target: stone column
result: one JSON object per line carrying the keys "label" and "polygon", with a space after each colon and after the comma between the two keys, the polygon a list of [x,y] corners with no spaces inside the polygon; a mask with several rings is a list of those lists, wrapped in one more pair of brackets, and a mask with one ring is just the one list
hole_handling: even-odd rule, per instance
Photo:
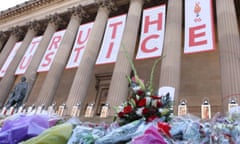
{"label": "stone column", "polygon": [[7,34],[4,32],[0,31],[0,51],[1,51],[4,44],[7,38]]}
{"label": "stone column", "polygon": [[56,55],[53,63],[42,86],[40,93],[37,100],[37,105],[45,104],[46,106],[51,105],[53,99],[58,86],[61,78],[61,76],[64,70],[70,53],[80,24],[82,16],[86,13],[80,5],[79,7],[75,7],[71,9],[70,8],[72,15],[70,21],[68,25],[65,33],[57,53]]}
{"label": "stone column", "polygon": [[[181,62],[182,44],[181,46],[182,41],[181,36],[182,38],[182,13],[183,1],[175,0],[169,0],[168,3],[167,13],[166,24],[165,40],[164,41],[163,56],[160,72],[161,70],[160,74],[159,87],[166,86],[174,87],[175,89],[175,101],[178,99],[180,83]],[[176,110],[176,107],[174,107],[174,110]]]}
{"label": "stone column", "polygon": [[0,57],[0,68],[2,67],[5,62],[6,59],[11,51],[15,44],[24,33],[19,27],[15,27],[10,30],[11,32],[10,36],[7,41],[1,52]]}
{"label": "stone column", "polygon": [[[128,95],[128,82],[126,78],[126,75],[130,75],[131,71],[131,66],[128,59],[127,58],[124,49],[120,48],[118,56],[113,73],[108,94],[107,101],[111,108],[110,115],[114,114],[113,107],[116,106],[120,105],[123,101],[125,101]],[[136,40],[138,36],[138,33],[140,22],[143,4],[145,2],[142,0],[131,0],[130,3],[128,14],[126,22],[125,30],[123,35],[122,44],[127,52],[130,58],[133,59],[134,54],[136,46]]]}
{"label": "stone column", "polygon": [[47,17],[48,21],[49,21],[46,29],[43,35],[41,42],[40,42],[37,50],[34,55],[34,57],[31,62],[25,74],[26,78],[27,78],[28,86],[28,90],[27,94],[25,98],[25,101],[27,101],[29,94],[30,94],[36,79],[37,75],[37,70],[39,65],[46,50],[53,35],[56,31],[58,28],[59,24],[60,24],[64,21],[56,14],[55,14]]}
{"label": "stone column", "polygon": [[38,27],[36,22],[30,22],[30,26],[21,45],[15,56],[13,60],[9,66],[7,70],[5,75],[0,82],[0,106],[3,106],[5,99],[7,98],[10,91],[15,80],[15,72],[18,65],[28,46],[31,42],[33,38],[37,33]]}
{"label": "stone column", "polygon": [[97,1],[100,6],[98,10],[96,18],[87,43],[86,48],[79,67],[76,72],[70,92],[66,103],[69,108],[78,103],[79,103],[83,102],[87,94],[87,90],[90,84],[91,78],[93,71],[100,47],[105,28],[108,18],[110,11],[110,9],[113,4],[111,0],[106,0],[102,1]]}
{"label": "stone column", "polygon": [[218,34],[218,45],[220,53],[221,81],[221,86],[223,99],[224,109],[228,110],[227,109],[227,105],[229,96],[238,96],[235,98],[238,98],[238,103],[240,99],[239,97],[240,95],[240,76],[239,78],[240,72],[240,46],[239,31],[237,21],[236,13],[234,4],[234,0],[223,0],[221,1],[216,1],[217,18]]}

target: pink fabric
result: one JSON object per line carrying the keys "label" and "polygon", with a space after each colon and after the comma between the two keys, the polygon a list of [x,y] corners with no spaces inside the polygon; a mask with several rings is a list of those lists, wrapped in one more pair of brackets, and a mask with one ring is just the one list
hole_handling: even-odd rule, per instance
{"label": "pink fabric", "polygon": [[153,126],[150,126],[144,133],[144,134],[133,139],[132,144],[151,144],[149,143],[154,144],[167,144],[166,142],[160,133],[159,133],[157,128]]}

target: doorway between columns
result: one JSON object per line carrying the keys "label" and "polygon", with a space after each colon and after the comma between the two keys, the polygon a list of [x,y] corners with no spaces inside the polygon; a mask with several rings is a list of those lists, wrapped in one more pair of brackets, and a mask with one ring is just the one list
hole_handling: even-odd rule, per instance
{"label": "doorway between columns", "polygon": [[94,110],[94,115],[100,116],[101,110],[102,108],[106,103],[109,89],[112,76],[112,73],[102,73],[100,74],[96,74],[95,76],[96,80],[96,84],[95,87],[97,92],[96,95],[94,102],[95,103]]}

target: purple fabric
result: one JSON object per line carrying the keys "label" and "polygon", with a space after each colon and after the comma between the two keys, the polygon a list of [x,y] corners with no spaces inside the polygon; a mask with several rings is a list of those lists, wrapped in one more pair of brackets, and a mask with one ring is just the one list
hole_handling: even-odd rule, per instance
{"label": "purple fabric", "polygon": [[21,141],[25,140],[38,135],[48,128],[49,128],[48,118],[43,116],[35,115],[28,116],[22,115],[17,118],[13,120],[7,120],[4,124],[0,132],[0,144],[16,144]]}
{"label": "purple fabric", "polygon": [[145,144],[149,143],[154,144],[167,144],[163,137],[161,135],[158,131],[156,127],[152,126],[150,126],[144,133],[144,134],[133,139],[132,143],[130,144]]}

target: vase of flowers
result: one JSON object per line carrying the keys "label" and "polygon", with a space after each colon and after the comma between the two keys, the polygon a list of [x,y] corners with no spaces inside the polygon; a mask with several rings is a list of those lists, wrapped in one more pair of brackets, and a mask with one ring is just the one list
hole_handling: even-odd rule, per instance
{"label": "vase of flowers", "polygon": [[149,122],[155,119],[156,118],[161,118],[163,122],[164,121],[166,122],[170,120],[170,116],[173,111],[172,108],[172,101],[171,101],[169,93],[167,93],[163,95],[159,95],[156,93],[154,93],[153,85],[152,84],[154,72],[154,70],[157,64],[161,59],[157,59],[154,63],[152,69],[149,82],[145,85],[144,81],[139,78],[133,63],[130,59],[130,61],[134,75],[131,79],[128,75],[127,77],[130,87],[130,95],[127,100],[128,101],[123,102],[122,105],[119,106],[116,111],[116,118],[120,125],[123,125],[139,119],[143,119],[147,122]]}

